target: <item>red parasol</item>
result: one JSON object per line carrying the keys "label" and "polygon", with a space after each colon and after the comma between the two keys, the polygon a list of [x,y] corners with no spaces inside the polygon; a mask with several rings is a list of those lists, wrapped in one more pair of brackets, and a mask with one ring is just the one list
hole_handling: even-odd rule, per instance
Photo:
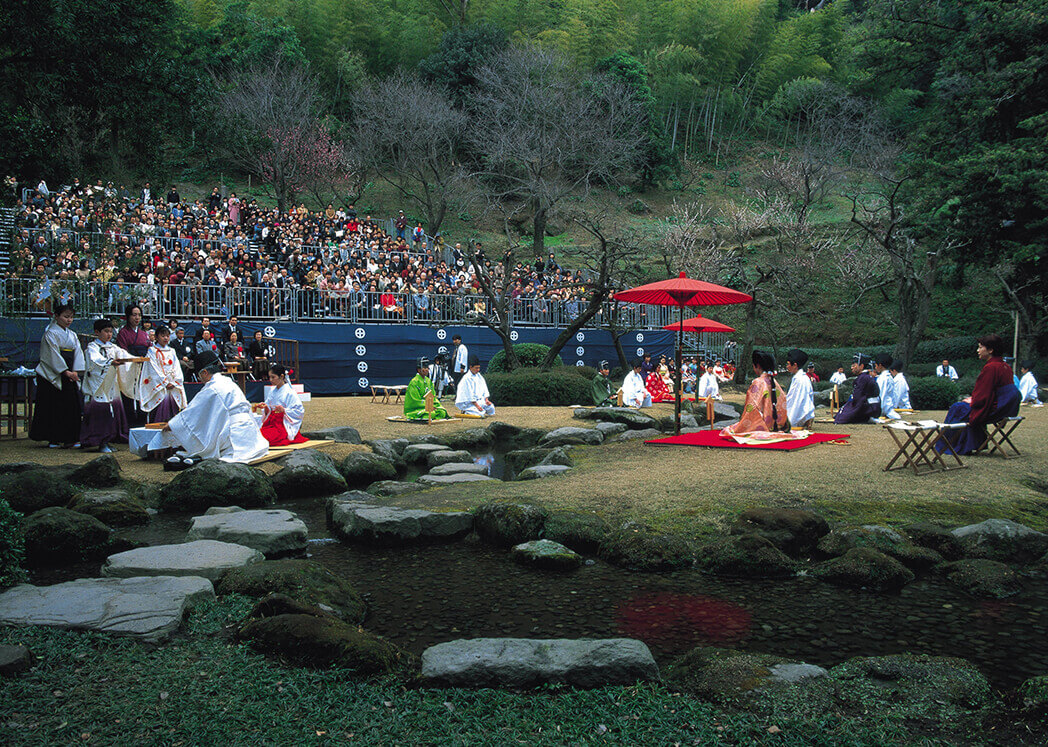
{"label": "red parasol", "polygon": [[[653,305],[674,306],[680,308],[680,327],[684,325],[683,311],[685,306],[723,305],[749,302],[753,298],[749,295],[729,288],[706,282],[687,278],[682,270],[677,278],[673,278],[648,284],[614,294],[613,298],[620,301]],[[675,413],[676,435],[680,434],[681,374],[681,330],[677,328]]]}
{"label": "red parasol", "polygon": [[709,332],[734,332],[736,329],[729,326],[711,319],[700,316],[687,319],[681,322],[665,325],[663,329],[680,332],[679,331],[696,333]]}

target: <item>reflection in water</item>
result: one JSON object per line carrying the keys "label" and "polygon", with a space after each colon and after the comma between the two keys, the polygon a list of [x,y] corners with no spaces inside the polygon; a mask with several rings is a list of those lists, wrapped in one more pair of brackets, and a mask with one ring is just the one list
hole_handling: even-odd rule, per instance
{"label": "reflection in water", "polygon": [[616,611],[616,622],[619,632],[624,636],[647,640],[656,639],[669,648],[678,649],[696,645],[711,644],[721,645],[739,642],[749,633],[752,616],[742,606],[704,595],[663,592],[638,594],[619,606]]}
{"label": "reflection in water", "polygon": [[490,453],[486,453],[474,456],[473,462],[478,465],[486,467],[486,473],[490,476],[495,477],[492,472],[496,460],[494,454]]}

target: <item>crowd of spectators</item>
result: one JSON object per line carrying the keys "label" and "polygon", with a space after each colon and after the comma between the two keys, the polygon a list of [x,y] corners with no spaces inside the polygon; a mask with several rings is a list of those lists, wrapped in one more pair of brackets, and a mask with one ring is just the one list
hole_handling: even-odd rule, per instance
{"label": "crowd of spectators", "polygon": [[428,238],[420,223],[412,228],[402,212],[392,221],[380,223],[352,206],[312,211],[301,205],[284,212],[215,187],[206,199],[185,200],[175,187],[158,191],[149,182],[136,191],[99,180],[89,186],[74,178],[73,184],[53,190],[44,182],[16,197],[16,231],[7,276],[142,286],[142,291],[119,299],[143,304],[146,313],[189,315],[219,314],[267,317],[290,316],[293,304],[308,304],[308,316],[378,320],[437,319],[448,297],[457,298],[461,314],[486,314],[486,303],[473,265],[476,261],[497,283],[508,278],[515,305],[537,323],[553,318],[553,306],[560,305],[558,319],[577,317],[586,290],[582,275],[560,267],[553,254],[532,264],[513,262],[508,254],[493,262],[480,244],[445,246],[439,237]]}

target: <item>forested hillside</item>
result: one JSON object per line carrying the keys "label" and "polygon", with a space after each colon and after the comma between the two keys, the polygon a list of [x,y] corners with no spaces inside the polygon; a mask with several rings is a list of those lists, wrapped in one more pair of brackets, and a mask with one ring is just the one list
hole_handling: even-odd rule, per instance
{"label": "forested hillside", "polygon": [[1048,0],[619,0],[60,0],[8,0],[0,9],[0,167],[25,183],[79,177],[209,184],[220,174],[266,194],[277,205],[361,202],[383,210],[404,207],[432,233],[484,235],[522,255],[538,256],[552,246],[578,249],[581,265],[601,260],[592,247],[631,246],[614,273],[620,283],[680,270],[752,292],[754,304],[724,314],[751,342],[896,343],[896,354],[910,359],[919,339],[988,330],[1010,334],[1012,310],[1018,312],[1023,355],[1048,355],[1048,144]]}

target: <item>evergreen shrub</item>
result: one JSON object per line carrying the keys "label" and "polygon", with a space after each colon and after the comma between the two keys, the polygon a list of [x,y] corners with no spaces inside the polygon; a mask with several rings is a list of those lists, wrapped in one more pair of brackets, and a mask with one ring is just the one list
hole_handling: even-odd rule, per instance
{"label": "evergreen shrub", "polygon": [[492,400],[496,407],[503,406],[538,406],[588,404],[592,399],[591,380],[577,374],[572,366],[561,366],[548,371],[532,367],[518,369],[510,373],[498,373],[487,375],[486,379]]}
{"label": "evergreen shrub", "polygon": [[947,410],[959,397],[961,389],[957,382],[941,377],[931,376],[908,379],[910,390],[911,403],[916,410]]}
{"label": "evergreen shrub", "polygon": [[[512,346],[520,362],[522,368],[531,367],[538,367],[550,350],[549,346],[536,343],[520,343]],[[486,370],[486,374],[499,373],[507,373],[505,350],[500,350],[491,358]],[[558,354],[553,363],[554,367],[564,366],[562,358]]]}
{"label": "evergreen shrub", "polygon": [[12,509],[6,499],[0,496],[0,590],[24,582],[27,577],[22,565],[24,558],[24,539],[21,514]]}

